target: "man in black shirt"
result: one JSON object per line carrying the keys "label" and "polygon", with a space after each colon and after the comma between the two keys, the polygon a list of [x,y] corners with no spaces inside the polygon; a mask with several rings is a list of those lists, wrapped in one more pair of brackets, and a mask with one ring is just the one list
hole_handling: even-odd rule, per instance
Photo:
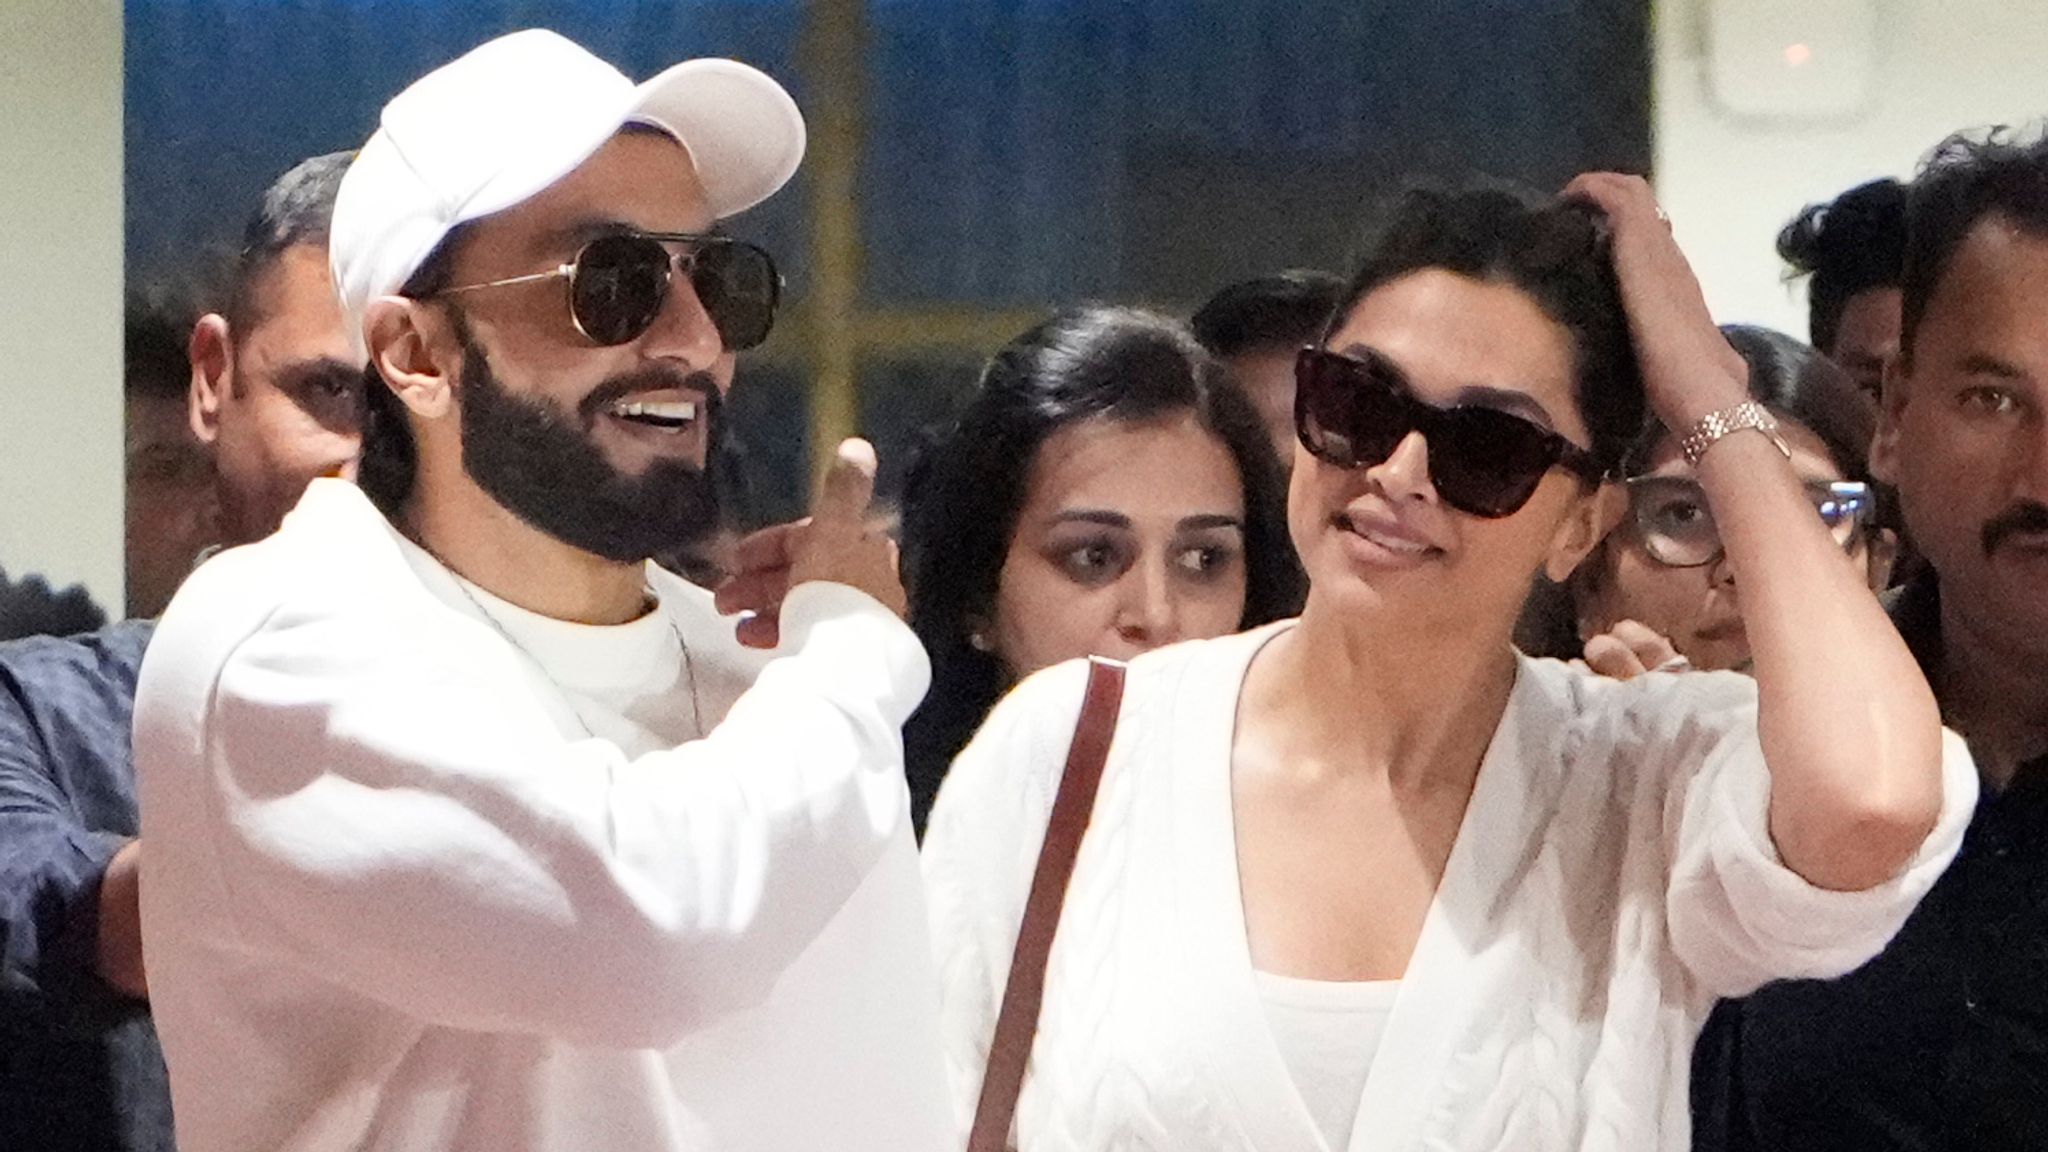
{"label": "man in black shirt", "polygon": [[1892,613],[1933,683],[1948,723],[1967,737],[1983,777],[1982,801],[1957,860],[1886,951],[1864,968],[1837,982],[1784,982],[1720,1007],[1695,1056],[1695,1147],[1704,1150],[2048,1150],[2048,138],[1993,137],[1949,140],[1910,187],[1901,358],[1889,369],[1872,470],[1899,490],[1908,527],[1931,566],[1903,590]]}

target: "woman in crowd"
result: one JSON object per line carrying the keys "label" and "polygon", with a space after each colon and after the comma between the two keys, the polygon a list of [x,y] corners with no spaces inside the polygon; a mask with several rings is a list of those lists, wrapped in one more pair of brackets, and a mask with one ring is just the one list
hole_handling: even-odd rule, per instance
{"label": "woman in crowd", "polygon": [[[1596,671],[1626,678],[1657,667],[1748,670],[1752,657],[1734,575],[1695,468],[1686,460],[1679,438],[1654,421],[1622,462],[1628,509],[1620,524],[1569,582],[1584,657]],[[1771,330],[1733,325],[1721,329],[1747,366],[1749,395],[1775,418],[1795,470],[1823,523],[1873,591],[1886,587],[1897,537],[1879,525],[1866,457],[1876,424],[1876,407],[1845,372],[1811,347]]]}
{"label": "woman in crowd", "polygon": [[[1879,950],[1954,852],[1975,795],[1966,751],[1943,733],[1928,686],[1779,448],[1643,181],[1604,173],[1575,181],[1566,201],[1535,206],[1505,192],[1411,196],[1356,277],[1321,346],[1301,356],[1289,528],[1311,582],[1300,620],[1144,656],[1131,666],[1116,734],[1055,938],[1013,1138],[1018,1149],[1683,1149],[1687,1143],[1688,1055],[1711,1003],[1777,977],[1841,974]],[[1647,676],[1624,682],[1513,652],[1509,634],[1536,573],[1564,580],[1621,511],[1613,476],[1641,426],[1644,400],[1688,442],[1727,551],[1740,570],[1756,676]],[[1070,664],[1030,679],[1001,704],[955,764],[932,816],[924,860],[945,990],[946,1036],[963,1118],[975,1102],[1034,864],[1080,704],[1086,672]]]}
{"label": "woman in crowd", "polygon": [[950,762],[1008,686],[1041,668],[1091,654],[1125,659],[1178,640],[1216,637],[1279,619],[1298,608],[1301,581],[1285,528],[1284,482],[1255,410],[1183,326],[1162,316],[1127,308],[1095,307],[1065,312],[1021,335],[993,357],[958,421],[915,467],[905,492],[902,539],[910,621],[932,656],[933,688],[905,729],[906,759],[919,827]]}

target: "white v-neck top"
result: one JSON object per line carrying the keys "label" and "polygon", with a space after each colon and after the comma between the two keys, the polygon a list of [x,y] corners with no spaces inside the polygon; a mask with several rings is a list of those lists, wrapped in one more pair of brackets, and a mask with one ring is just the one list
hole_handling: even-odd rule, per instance
{"label": "white v-neck top", "polygon": [[[1552,661],[1523,659],[1360,1095],[1348,1151],[1681,1152],[1689,1147],[1689,1052],[1713,1002],[1782,977],[1836,977],[1880,951],[1955,853],[1976,797],[1976,774],[1960,738],[1944,737],[1944,812],[1903,874],[1860,893],[1819,890],[1780,863],[1768,833],[1769,777],[1758,738],[1755,683],[1734,673],[1656,674],[1620,683]],[[1042,1013],[1013,1134],[1020,1152],[1315,1150],[1323,1143],[1315,1119],[1293,1087],[1254,978],[1240,893],[1230,787],[1235,713],[1249,660],[1285,623],[1245,635],[1166,648],[1133,662],[1120,721],[1049,962]],[[1033,676],[1000,705],[954,766],[938,798],[922,855],[944,994],[945,1051],[961,1124],[972,1114],[1027,892],[1087,678],[1079,663]]]}
{"label": "white v-neck top", "polygon": [[1328,1149],[1347,1149],[1365,1082],[1400,989],[1400,981],[1338,982],[1292,978],[1258,971],[1254,977],[1276,1043],[1298,1094],[1314,1119]]}

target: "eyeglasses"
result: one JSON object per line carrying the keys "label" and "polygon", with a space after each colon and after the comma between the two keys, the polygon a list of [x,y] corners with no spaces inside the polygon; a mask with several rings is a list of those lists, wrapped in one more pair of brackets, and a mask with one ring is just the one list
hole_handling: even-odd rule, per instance
{"label": "eyeglasses", "polygon": [[[628,232],[605,235],[586,243],[569,262],[549,271],[445,289],[442,296],[557,278],[565,279],[571,320],[578,332],[598,346],[616,346],[637,339],[651,327],[667,300],[676,270],[681,269],[728,350],[741,351],[760,345],[772,327],[783,283],[771,256],[759,246],[716,234]],[[670,244],[684,245],[681,253],[671,255]]]}
{"label": "eyeglasses", "polygon": [[[1725,553],[1709,505],[1698,481],[1683,477],[1646,476],[1627,480],[1631,532],[1652,560],[1667,567],[1690,568],[1706,566],[1720,560]],[[1845,551],[1854,552],[1876,507],[1869,486],[1865,483],[1812,481],[1804,485],[1823,523]]]}
{"label": "eyeglasses", "polygon": [[1319,460],[1346,469],[1370,468],[1386,461],[1410,433],[1420,431],[1428,445],[1429,480],[1448,506],[1474,516],[1492,519],[1511,515],[1525,506],[1548,471],[1559,466],[1593,484],[1605,475],[1589,453],[1559,435],[1528,420],[1485,406],[1436,407],[1413,398],[1406,376],[1386,358],[1368,350],[1362,359],[1307,347],[1299,353],[1296,365],[1296,428],[1301,443]]}

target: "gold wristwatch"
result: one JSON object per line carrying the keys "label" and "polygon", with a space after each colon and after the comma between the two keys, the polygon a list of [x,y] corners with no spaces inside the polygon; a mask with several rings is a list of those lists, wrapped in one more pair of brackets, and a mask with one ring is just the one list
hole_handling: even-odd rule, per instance
{"label": "gold wristwatch", "polygon": [[1789,461],[1791,454],[1789,446],[1779,433],[1777,422],[1763,406],[1753,401],[1745,401],[1732,407],[1709,414],[1698,421],[1683,437],[1680,444],[1684,456],[1688,463],[1696,467],[1709,447],[1727,435],[1741,430],[1755,430],[1763,433]]}

